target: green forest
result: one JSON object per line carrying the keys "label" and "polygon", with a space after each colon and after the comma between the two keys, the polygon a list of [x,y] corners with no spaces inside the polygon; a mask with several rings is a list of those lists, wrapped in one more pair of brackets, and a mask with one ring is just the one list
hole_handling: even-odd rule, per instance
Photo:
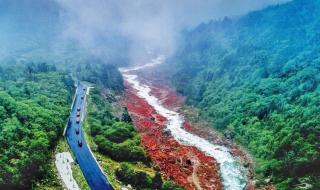
{"label": "green forest", "polygon": [[[169,190],[182,190],[182,188],[178,186],[173,182],[162,179],[159,169],[153,168],[152,163],[146,152],[141,144],[140,136],[134,126],[126,108],[120,108],[115,97],[114,93],[110,94],[102,93],[107,89],[97,87],[90,92],[88,123],[90,136],[92,136],[94,142],[97,146],[97,151],[109,157],[119,165],[115,169],[114,173],[117,179],[121,181],[125,185],[129,184],[137,189],[152,190],[150,189]],[[152,171],[156,174],[151,174],[147,171]],[[146,169],[140,167],[142,163]]]}
{"label": "green forest", "polygon": [[201,116],[210,122],[213,127],[223,132],[231,132],[234,139],[246,148],[254,155],[256,163],[256,175],[259,180],[258,185],[264,183],[262,179],[270,178],[278,189],[300,189],[307,185],[313,189],[320,189],[320,84],[320,0],[309,1],[296,0],[285,4],[273,6],[263,10],[254,12],[236,19],[225,18],[220,21],[213,21],[202,24],[194,29],[185,32],[178,48],[178,52],[167,61],[171,68],[169,77],[179,92],[188,97],[188,103],[201,109]]}
{"label": "green forest", "polygon": [[45,63],[33,64],[11,64],[1,64],[0,71],[0,166],[0,189],[29,189],[35,181],[50,176],[49,165],[52,159],[51,153],[56,145],[58,140],[61,136],[65,124],[68,116],[74,88],[72,80],[70,76],[60,72],[58,72],[56,68]]}
{"label": "green forest", "polygon": [[[82,81],[93,88],[89,94],[87,114],[82,126],[86,139],[104,173],[116,188],[130,184],[134,189],[153,190],[179,190],[183,189],[168,179],[152,161],[141,143],[141,138],[135,127],[127,110],[119,101],[125,88],[124,81],[118,67],[128,67],[145,63],[149,66],[160,62],[155,70],[146,73],[154,80],[140,80],[147,85],[156,82],[169,82],[182,95],[186,97],[187,109],[199,111],[200,118],[230,141],[239,145],[253,157],[254,167],[254,182],[257,188],[262,189],[271,184],[280,190],[320,190],[320,0],[287,0],[244,1],[233,4],[232,0],[214,4],[204,0],[190,0],[198,5],[186,2],[176,7],[177,1],[157,2],[142,1],[138,3],[96,0],[75,2],[52,0],[1,0],[0,5],[0,167],[0,190],[48,189],[63,188],[54,164],[54,155],[60,148],[67,152],[68,147],[63,136],[63,130],[67,123],[75,90],[75,82]],[[167,60],[160,65],[161,60],[151,59],[162,53]],[[77,165],[79,182],[86,182]],[[144,71],[130,71],[140,76]],[[80,138],[78,146],[83,146]]]}
{"label": "green forest", "polygon": [[[55,65],[44,63],[23,63],[11,61],[9,62],[4,62],[0,64],[0,163],[0,189],[32,189],[32,186],[43,180],[47,181],[54,178],[50,165],[53,161],[53,152],[57,145],[58,141],[63,138],[62,134],[70,112],[70,105],[75,91],[74,82],[74,78],[90,81],[100,86],[118,91],[123,89],[122,82],[122,78],[118,70],[113,66],[97,62],[97,64],[81,63],[76,66],[72,66],[66,69],[62,64]],[[143,158],[144,151],[139,149]],[[96,59],[90,62],[95,63]]]}
{"label": "green forest", "polygon": [[[106,100],[101,97],[99,90],[94,89],[92,93],[91,98],[91,108],[89,114],[88,120],[90,127],[90,133],[94,138],[94,140],[98,147],[98,151],[105,154],[118,161],[139,161],[147,163],[149,161],[144,150],[140,145],[140,138],[133,125],[131,121],[130,117],[127,112],[122,113],[122,118],[118,118],[112,115],[112,110],[114,109],[110,103]],[[109,98],[109,102],[113,100],[113,98]]]}
{"label": "green forest", "polygon": [[120,72],[118,70],[116,66],[102,61],[99,59],[95,59],[91,58],[93,59],[86,59],[83,61],[79,61],[78,64],[72,66],[72,68],[70,72],[79,80],[86,81],[94,84],[103,88],[107,88],[114,91],[119,92],[123,91],[124,88],[123,83],[123,79]]}

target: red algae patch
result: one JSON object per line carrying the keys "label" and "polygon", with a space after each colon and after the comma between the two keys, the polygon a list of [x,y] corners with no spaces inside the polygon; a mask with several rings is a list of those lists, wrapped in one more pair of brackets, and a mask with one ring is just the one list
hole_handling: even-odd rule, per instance
{"label": "red algae patch", "polygon": [[158,85],[153,84],[148,86],[152,87],[151,88],[151,90],[150,94],[153,95],[159,99],[162,103],[162,105],[172,110],[177,111],[183,104],[185,100],[185,98],[181,96],[177,95],[177,93],[173,90],[168,87],[163,85],[164,86]]}
{"label": "red algae patch", "polygon": [[[126,85],[127,86],[124,103],[125,103],[136,127],[141,136],[142,143],[152,160],[160,169],[165,178],[174,180],[178,184],[189,190],[197,189],[214,190],[218,190],[222,189],[219,173],[219,166],[215,159],[206,155],[195,147],[182,145],[172,137],[169,131],[166,130],[165,126],[166,118],[158,114],[151,105],[148,104],[144,99],[137,96],[135,91],[130,86]],[[172,108],[183,103],[178,101],[179,97],[171,95],[165,90],[163,91],[159,89],[152,89],[153,94],[158,97],[165,97],[163,104]]]}

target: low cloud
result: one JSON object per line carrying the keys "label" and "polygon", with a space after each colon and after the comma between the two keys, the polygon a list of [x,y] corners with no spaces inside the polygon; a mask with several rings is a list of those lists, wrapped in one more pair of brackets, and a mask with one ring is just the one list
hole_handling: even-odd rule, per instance
{"label": "low cloud", "polygon": [[208,21],[212,19],[218,19],[227,16],[231,17],[244,14],[250,11],[259,9],[271,5],[285,2],[285,0],[200,0],[155,0],[151,1],[147,0],[119,0],[115,1],[111,0],[80,0],[76,1],[70,0],[55,0],[60,4],[64,18],[64,24],[65,28],[64,35],[79,40],[81,44],[90,48],[99,49],[102,40],[112,43],[111,39],[115,36],[121,36],[130,39],[132,58],[141,51],[145,51],[145,48],[155,49],[169,53],[174,51],[177,37],[182,29],[193,27],[202,22]]}
{"label": "low cloud", "polygon": [[[11,27],[20,28],[23,26],[32,40],[34,36],[39,36],[38,40],[49,39],[51,35],[55,35],[52,39],[58,43],[64,42],[70,40],[74,42],[86,51],[91,54],[98,57],[115,54],[114,50],[120,50],[128,47],[129,51],[124,53],[130,53],[131,62],[135,62],[139,61],[146,51],[146,49],[158,51],[169,54],[175,51],[176,46],[176,42],[182,29],[194,27],[200,23],[223,18],[226,16],[231,17],[245,14],[251,11],[263,8],[270,5],[282,3],[288,0],[179,0],[68,0],[50,0],[46,1],[38,0],[4,0],[0,2],[0,21],[8,24],[0,30],[1,36],[9,36],[0,38],[0,42],[13,46],[11,36],[12,31],[17,33],[13,38],[19,37],[27,43],[28,39],[21,35],[25,30],[17,30]],[[33,20],[40,20],[36,22]]]}

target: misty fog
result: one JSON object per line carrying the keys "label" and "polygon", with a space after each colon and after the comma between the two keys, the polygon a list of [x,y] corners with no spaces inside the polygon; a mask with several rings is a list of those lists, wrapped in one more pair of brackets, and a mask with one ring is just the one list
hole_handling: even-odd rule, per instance
{"label": "misty fog", "polygon": [[[119,54],[126,54],[130,62],[134,63],[138,61],[147,49],[169,54],[175,51],[176,42],[179,38],[179,34],[182,30],[194,27],[202,22],[207,22],[210,20],[218,20],[227,16],[232,18],[270,5],[282,3],[287,0],[205,0],[201,1],[195,0],[178,0],[174,1],[166,0],[157,0],[153,1],[143,0],[134,1],[126,0],[113,1],[109,0],[92,0],[88,1],[84,0],[75,1],[69,0],[51,0],[47,1],[35,0],[30,1],[26,0],[5,0],[0,2],[0,42],[2,45],[0,52],[1,57],[7,57],[13,54],[30,58],[39,59],[43,60],[47,57],[54,56],[58,57],[70,50],[70,46],[84,54],[107,60]],[[42,58],[34,57],[33,51],[42,52]]]}

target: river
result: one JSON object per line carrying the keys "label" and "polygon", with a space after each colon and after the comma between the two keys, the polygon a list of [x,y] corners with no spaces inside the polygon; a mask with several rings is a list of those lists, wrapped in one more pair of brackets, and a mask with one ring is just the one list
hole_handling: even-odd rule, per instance
{"label": "river", "polygon": [[148,104],[152,106],[158,113],[167,119],[166,128],[170,131],[172,135],[176,140],[182,144],[196,147],[207,155],[212,157],[216,159],[219,164],[220,168],[220,175],[222,179],[222,184],[224,189],[229,190],[240,190],[244,189],[246,184],[247,180],[242,167],[230,153],[230,151],[226,147],[219,145],[214,144],[208,141],[185,130],[182,126],[184,122],[184,117],[179,113],[175,111],[169,109],[165,107],[157,97],[151,94],[151,88],[146,84],[141,82],[138,75],[133,73],[136,71],[155,66],[161,64],[164,60],[164,56],[159,56],[158,58],[154,59],[149,63],[140,66],[129,68],[124,68],[120,69],[121,72],[125,80],[135,89],[138,96],[146,100]]}

